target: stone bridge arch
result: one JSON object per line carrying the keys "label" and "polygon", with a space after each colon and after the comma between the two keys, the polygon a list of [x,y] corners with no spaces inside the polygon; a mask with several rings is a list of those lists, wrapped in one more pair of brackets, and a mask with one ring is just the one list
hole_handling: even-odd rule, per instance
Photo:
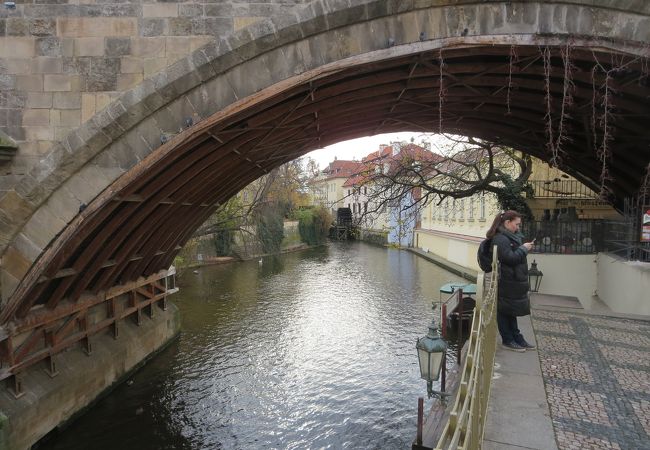
{"label": "stone bridge arch", "polygon": [[[545,116],[551,110],[557,130],[563,95],[561,50],[570,48],[573,55],[574,106],[568,115],[564,159],[568,171],[593,187],[599,184],[603,157],[612,179],[606,182],[616,202],[638,191],[650,157],[649,136],[643,124],[649,112],[648,63],[650,35],[650,6],[644,1],[485,2],[440,0],[384,1],[319,0],[288,14],[266,20],[226,37],[218,38],[127,92],[48,151],[37,168],[17,181],[2,199],[3,217],[0,325],[24,321],[34,307],[54,309],[89,292],[96,293],[169,267],[179,247],[215,208],[249,182],[278,165],[329,143],[364,135],[410,129],[450,131],[498,140],[548,161]],[[608,83],[619,121],[609,132],[609,154],[600,155],[597,142],[604,134],[590,129],[590,85]],[[592,75],[595,60],[605,70]],[[514,73],[514,90],[504,88]],[[517,65],[510,64],[513,49],[517,55]],[[447,93],[438,95],[441,78]]]}

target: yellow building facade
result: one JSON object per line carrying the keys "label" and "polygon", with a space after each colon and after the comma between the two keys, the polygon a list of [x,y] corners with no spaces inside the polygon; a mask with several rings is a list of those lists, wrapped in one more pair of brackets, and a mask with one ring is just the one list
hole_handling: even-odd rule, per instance
{"label": "yellow building facade", "polygon": [[[476,259],[477,246],[485,236],[495,216],[501,209],[494,194],[490,193],[480,193],[464,199],[445,198],[441,203],[429,203],[421,210],[420,225],[415,231],[414,246],[422,250],[436,255],[456,264],[479,271]],[[570,214],[574,220],[587,219],[616,219],[622,217],[609,205],[600,199],[597,193],[589,189],[577,180],[556,168],[551,167],[540,160],[534,159],[532,173],[529,180],[535,194],[526,200],[536,220],[543,220],[546,215],[555,220],[559,214]]]}

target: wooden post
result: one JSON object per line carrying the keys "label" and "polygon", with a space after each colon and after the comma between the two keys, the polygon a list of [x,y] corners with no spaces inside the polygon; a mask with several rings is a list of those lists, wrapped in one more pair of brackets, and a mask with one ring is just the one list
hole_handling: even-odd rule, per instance
{"label": "wooden post", "polygon": [[[155,316],[155,302],[151,302],[149,305],[149,317],[153,319]],[[151,298],[155,297],[155,289],[153,284],[151,284],[147,286],[147,288],[151,295]]]}
{"label": "wooden post", "polygon": [[22,374],[18,373],[14,373],[13,377],[11,377],[10,382],[10,386],[9,388],[15,398],[17,399],[23,396],[24,394],[22,379]]}
{"label": "wooden post", "polygon": [[463,332],[463,292],[462,288],[459,288],[458,293],[459,298],[458,315],[458,336],[457,359],[457,364],[460,365],[461,363],[462,344]]}
{"label": "wooden post", "polygon": [[118,321],[117,306],[115,302],[115,297],[111,297],[107,302],[108,310],[108,317],[114,319],[112,326],[113,338],[116,339],[119,337],[119,326]]}
{"label": "wooden post", "polygon": [[87,356],[90,356],[92,352],[92,346],[90,341],[90,337],[88,333],[88,321],[89,321],[88,317],[87,310],[79,319],[80,330],[85,334],[82,340],[83,350]]}
{"label": "wooden post", "polygon": [[417,424],[416,445],[422,445],[423,429],[424,417],[424,401],[423,397],[418,397],[418,411]]}
{"label": "wooden post", "polygon": [[443,339],[446,339],[447,331],[447,304],[443,302],[441,309],[441,324],[442,332],[441,332]]}
{"label": "wooden post", "polygon": [[442,366],[441,381],[441,386],[440,388],[441,392],[445,392],[446,386],[446,352],[442,357],[442,363],[441,361]]}
{"label": "wooden post", "polygon": [[50,354],[46,359],[47,366],[45,370],[48,375],[50,378],[54,378],[58,375],[58,371],[55,358],[56,358],[54,354]]}
{"label": "wooden post", "polygon": [[[442,335],[443,339],[446,339],[447,333],[447,304],[443,302],[441,310],[442,318],[441,316]],[[446,354],[444,354],[442,358],[441,389],[440,387],[441,392],[445,392],[446,378]]]}
{"label": "wooden post", "polygon": [[9,367],[12,367],[15,363],[14,351],[13,344],[13,340],[10,334],[6,339],[0,342],[0,354],[2,354],[2,359],[0,362],[0,366],[1,368],[5,361]]}
{"label": "wooden post", "polygon": [[91,339],[89,335],[86,335],[84,339],[83,338],[84,347],[84,351],[87,356],[90,356],[92,353],[92,346]]}

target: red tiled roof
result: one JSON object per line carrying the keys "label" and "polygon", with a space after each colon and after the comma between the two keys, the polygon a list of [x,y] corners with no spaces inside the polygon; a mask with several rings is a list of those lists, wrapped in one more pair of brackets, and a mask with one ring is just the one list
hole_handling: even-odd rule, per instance
{"label": "red tiled roof", "polygon": [[369,162],[378,159],[382,159],[391,156],[393,151],[393,147],[391,146],[386,146],[377,151],[369,153],[369,154],[362,158],[362,162]]}
{"label": "red tiled roof", "polygon": [[418,161],[424,161],[433,162],[442,160],[444,158],[416,144],[410,143],[402,146],[397,154],[393,155],[393,146],[386,146],[374,152],[372,152],[363,158],[359,168],[357,169],[357,173],[349,177],[343,185],[345,187],[358,186],[364,183],[370,176],[374,172],[377,165],[387,162],[393,167],[397,167],[405,157]]}
{"label": "red tiled roof", "polygon": [[329,164],[327,168],[322,171],[325,176],[324,180],[325,179],[343,178],[347,178],[357,173],[361,163],[357,161],[343,160],[335,160]]}

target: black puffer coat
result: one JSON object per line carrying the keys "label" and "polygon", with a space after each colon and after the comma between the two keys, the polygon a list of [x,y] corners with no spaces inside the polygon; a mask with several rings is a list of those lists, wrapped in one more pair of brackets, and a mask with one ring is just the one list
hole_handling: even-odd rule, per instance
{"label": "black puffer coat", "polygon": [[491,244],[497,246],[498,260],[500,264],[500,272],[498,288],[498,301],[497,306],[499,311],[505,314],[517,316],[522,316],[530,314],[529,288],[527,256],[528,250],[522,246],[521,238],[505,229],[500,229],[493,239]]}

